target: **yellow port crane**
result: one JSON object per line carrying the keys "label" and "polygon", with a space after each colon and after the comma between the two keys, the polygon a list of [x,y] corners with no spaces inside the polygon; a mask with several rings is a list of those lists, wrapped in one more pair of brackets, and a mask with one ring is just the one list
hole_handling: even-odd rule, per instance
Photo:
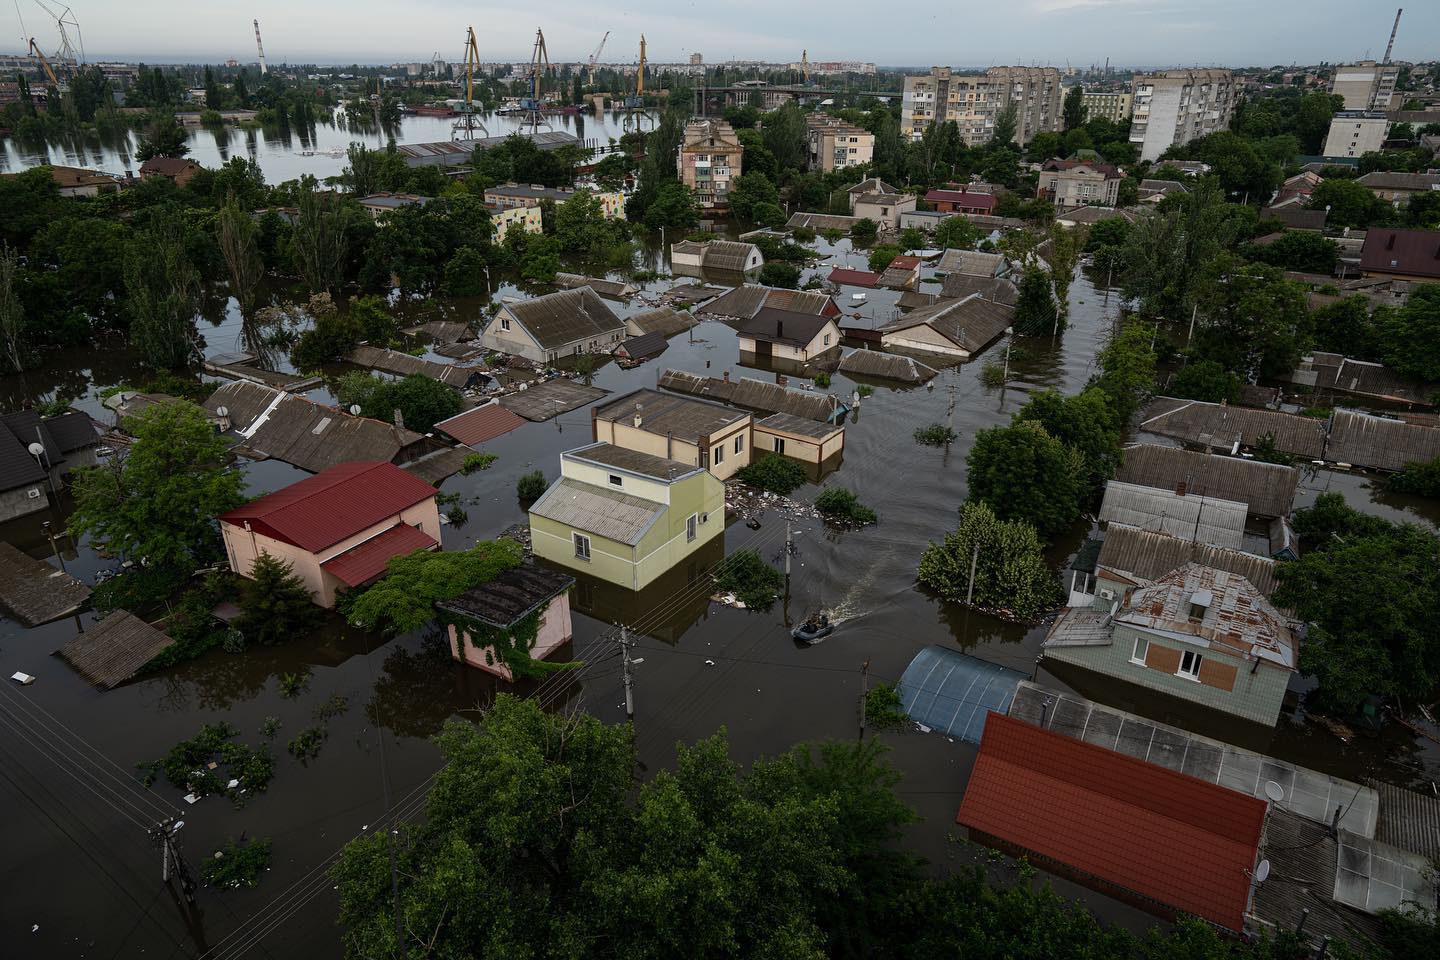
{"label": "yellow port crane", "polygon": [[478,130],[488,135],[488,131],[476,116],[474,105],[474,74],[479,67],[478,49],[473,26],[467,28],[467,36],[465,46],[465,99],[460,111],[460,116],[452,125],[452,140],[462,140],[475,139],[474,133]]}
{"label": "yellow port crane", "polygon": [[50,84],[58,89],[60,85],[60,83],[48,60],[37,44],[33,37],[29,39],[29,55],[38,59]]}
{"label": "yellow port crane", "polygon": [[530,123],[532,134],[538,131],[542,123],[549,125],[549,121],[545,118],[542,91],[543,80],[550,68],[548,54],[542,29],[537,29],[532,58],[529,96],[521,100],[521,113]]}
{"label": "yellow port crane", "polygon": [[595,82],[595,69],[598,61],[608,40],[609,34],[607,30],[600,43],[588,59],[588,83],[593,86]]}
{"label": "yellow port crane", "polygon": [[647,61],[647,49],[646,40],[643,33],[640,38],[639,55],[636,77],[635,95],[625,97],[624,102],[625,113],[622,122],[622,128],[628,131],[633,127],[637,130],[641,129],[640,118],[644,116],[644,96],[645,72]]}

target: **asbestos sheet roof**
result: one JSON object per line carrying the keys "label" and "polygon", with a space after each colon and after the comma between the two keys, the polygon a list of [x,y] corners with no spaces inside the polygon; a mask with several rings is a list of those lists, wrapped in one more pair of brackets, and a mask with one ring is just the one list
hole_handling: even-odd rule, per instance
{"label": "asbestos sheet roof", "polygon": [[791,216],[785,225],[789,228],[806,228],[818,231],[830,229],[839,230],[847,233],[860,218],[851,216],[796,212]]}
{"label": "asbestos sheet roof", "polygon": [[401,523],[321,563],[321,568],[352,588],[370,583],[383,574],[390,559],[420,550],[434,549],[438,544],[431,536],[408,524]]}
{"label": "asbestos sheet roof", "polygon": [[596,408],[596,420],[632,424],[637,413],[642,418],[642,430],[662,436],[672,433],[675,438],[693,443],[729,428],[749,417],[748,413],[723,404],[647,389],[640,389]]}
{"label": "asbestos sheet roof", "polygon": [[1007,262],[1005,257],[1000,254],[969,250],[947,249],[936,264],[936,271],[942,273],[957,273],[979,277],[997,277],[1007,272]]}
{"label": "asbestos sheet roof", "polygon": [[1227,571],[1243,577],[1265,596],[1269,597],[1277,586],[1276,561],[1270,558],[1143,529],[1120,522],[1110,522],[1096,562],[1098,567],[1130,574],[1143,580],[1154,580],[1191,562]]}
{"label": "asbestos sheet roof", "polygon": [[751,254],[759,251],[754,244],[735,241],[713,240],[704,245],[703,266],[709,269],[744,273]]}
{"label": "asbestos sheet roof", "polygon": [[607,337],[623,330],[625,325],[590,286],[583,286],[575,289],[559,291],[529,300],[504,304],[503,308],[546,349],[556,348],[585,339]]}
{"label": "asbestos sheet roof", "polygon": [[637,544],[648,529],[665,513],[666,505],[562,477],[531,507],[531,513],[575,529],[627,545]]}
{"label": "asbestos sheet roof", "polygon": [[801,313],[764,306],[754,317],[739,325],[737,332],[743,338],[804,348],[831,322],[830,318],[807,313]]}
{"label": "asbestos sheet roof", "polygon": [[666,338],[685,331],[696,325],[697,320],[686,311],[678,311],[666,304],[625,318],[628,332],[636,336],[652,333],[657,333]]}
{"label": "asbestos sheet roof", "polygon": [[1272,434],[1277,448],[1284,452],[1310,459],[1320,459],[1325,453],[1326,421],[1272,411],[1233,406],[1217,403],[1161,397],[1152,402],[1142,415],[1139,431],[1172,437],[1201,446],[1229,449],[1238,441],[1245,446],[1254,446],[1265,434]]}
{"label": "asbestos sheet roof", "polygon": [[901,700],[901,707],[909,718],[948,736],[954,736],[971,743],[979,743],[991,711],[999,715],[1008,710],[1018,683],[1024,679],[1023,674],[945,647],[930,645],[920,650],[906,668],[896,688]]}
{"label": "asbestos sheet roof", "polygon": [[87,601],[91,593],[89,587],[43,560],[33,558],[9,542],[0,541],[0,605],[17,621],[28,627],[50,622],[75,612]]}
{"label": "asbestos sheet roof", "polygon": [[273,388],[243,380],[222,385],[202,405],[214,417],[220,407],[226,407],[233,431],[241,437],[241,446],[258,456],[275,458],[315,473],[333,466],[354,461],[394,460],[402,450],[424,440],[423,435],[374,419],[353,416]]}
{"label": "asbestos sheet roof", "polygon": [[842,359],[839,365],[839,371],[848,374],[891,380],[911,384],[923,383],[937,375],[937,370],[915,359],[884,353],[880,351],[863,349],[854,351]]}
{"label": "asbestos sheet roof", "polygon": [[778,412],[755,423],[756,429],[808,438],[817,442],[822,442],[842,432],[844,428],[830,423]]}
{"label": "asbestos sheet roof", "polygon": [[776,384],[749,378],[741,378],[727,381],[674,370],[666,370],[659,377],[658,386],[666,390],[718,400],[751,410],[769,413],[785,413],[830,423],[845,413],[848,408],[834,396],[786,389]]}
{"label": "asbestos sheet roof", "polygon": [[606,395],[608,391],[562,378],[556,378],[501,397],[499,403],[528,420],[539,422],[547,421],[560,414],[586,405]]}
{"label": "asbestos sheet roof", "polygon": [[813,291],[790,290],[746,284],[732,289],[696,311],[698,316],[709,316],[747,320],[754,317],[763,307],[770,307],[797,312],[834,317],[839,315],[839,309],[829,295]]}
{"label": "asbestos sheet roof", "polygon": [[1125,449],[1123,461],[1114,478],[1118,481],[1173,491],[1183,486],[1190,493],[1245,503],[1251,514],[1264,517],[1281,517],[1289,514],[1299,479],[1299,471],[1293,467],[1234,457],[1201,453],[1155,444],[1138,444]]}
{"label": "asbestos sheet roof", "polygon": [[1331,387],[1344,392],[1391,402],[1430,406],[1434,405],[1434,398],[1440,391],[1440,386],[1430,384],[1408,377],[1389,369],[1381,364],[1344,358],[1335,370]]}
{"label": "asbestos sheet roof", "polygon": [[554,281],[557,286],[566,289],[570,289],[587,286],[604,296],[620,299],[629,297],[636,293],[638,288],[631,284],[623,282],[568,273],[557,273]]}
{"label": "asbestos sheet roof", "polygon": [[607,468],[612,468],[667,483],[701,472],[705,468],[602,442],[598,442],[562,454],[564,459],[588,463]]}
{"label": "asbestos sheet roof", "polygon": [[403,465],[401,470],[433,486],[438,486],[446,479],[460,470],[464,464],[465,458],[471,451],[462,447],[447,447],[428,453]]}
{"label": "asbestos sheet roof", "polygon": [[1326,457],[1330,461],[1388,471],[1399,471],[1410,463],[1427,461],[1440,456],[1440,429],[1367,414],[1352,410],[1341,409],[1335,411]]}
{"label": "asbestos sheet roof", "polygon": [[1268,817],[1260,855],[1271,862],[1271,878],[1256,888],[1252,904],[1252,915],[1258,923],[1281,929],[1293,929],[1303,910],[1310,911],[1305,924],[1305,937],[1314,944],[1322,937],[1342,941],[1357,949],[1372,948],[1379,937],[1380,926],[1374,917],[1339,902],[1334,897],[1335,880],[1339,873],[1339,844],[1327,826],[1280,810],[1272,810]]}
{"label": "asbestos sheet roof", "polygon": [[1018,288],[1009,278],[993,277],[979,277],[962,273],[950,273],[942,280],[941,295],[947,298],[964,298],[976,293],[983,299],[1013,307],[1018,299]]}
{"label": "asbestos sheet roof", "polygon": [[[1116,621],[1161,632],[1174,637],[1223,649],[1229,654],[1246,659],[1261,659],[1294,671],[1299,642],[1285,617],[1244,577],[1192,562],[1133,590],[1115,616]],[[1208,597],[1198,620],[1192,618],[1193,608],[1201,597]]]}
{"label": "asbestos sheet roof", "polygon": [[1101,523],[1118,522],[1140,528],[1235,549],[1241,549],[1248,510],[1246,504],[1197,494],[1177,495],[1171,491],[1112,480],[1106,488],[1099,516]]}
{"label": "asbestos sheet roof", "polygon": [[1368,781],[1379,797],[1379,812],[1374,835],[1375,839],[1432,860],[1440,859],[1440,798],[1378,781]]}
{"label": "asbestos sheet roof", "polygon": [[508,629],[547,604],[575,584],[575,577],[529,563],[505,571],[487,583],[471,588],[452,600],[437,603],[437,608],[501,629]]}
{"label": "asbestos sheet roof", "polygon": [[1014,308],[973,296],[958,300],[944,299],[931,306],[921,307],[879,328],[883,333],[896,333],[921,326],[927,326],[968,353],[976,353],[1000,336],[1013,321]]}
{"label": "asbestos sheet roof", "polygon": [[1095,878],[1207,920],[1235,933],[1243,932],[1250,882],[1266,814],[1265,802],[998,714],[990,716],[956,822],[971,829],[1079,870]]}
{"label": "asbestos sheet roof", "polygon": [[59,651],[60,655],[91,683],[108,690],[130,678],[171,644],[171,638],[142,620],[123,610],[117,610],[70,641]]}
{"label": "asbestos sheet roof", "polygon": [[492,401],[435,424],[436,428],[463,444],[470,445],[481,444],[497,438],[525,425],[527,421],[499,403]]}
{"label": "asbestos sheet roof", "polygon": [[476,371],[449,364],[439,363],[394,350],[366,345],[360,345],[342,358],[356,365],[404,376],[418,375],[437,380],[458,389],[465,387]]}
{"label": "asbestos sheet roof", "polygon": [[45,482],[47,474],[39,459],[28,452],[28,444],[33,441],[33,436],[22,438],[9,428],[4,418],[0,418],[0,490],[6,491]]}
{"label": "asbestos sheet roof", "polygon": [[216,517],[219,521],[242,527],[246,522],[257,532],[315,553],[357,534],[414,505],[436,496],[437,489],[386,461],[354,461],[333,467]]}
{"label": "asbestos sheet roof", "polygon": [[667,350],[668,344],[664,335],[658,332],[651,332],[642,334],[626,339],[617,348],[616,352],[634,360],[648,359],[659,355]]}

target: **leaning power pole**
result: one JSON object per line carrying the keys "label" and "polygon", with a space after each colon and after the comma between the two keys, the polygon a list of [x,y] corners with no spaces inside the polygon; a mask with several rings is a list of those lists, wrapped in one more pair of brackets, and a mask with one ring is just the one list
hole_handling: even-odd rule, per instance
{"label": "leaning power pole", "polygon": [[262,76],[267,75],[267,68],[261,40],[260,29],[258,23],[258,19],[253,20],[254,26],[260,72]]}

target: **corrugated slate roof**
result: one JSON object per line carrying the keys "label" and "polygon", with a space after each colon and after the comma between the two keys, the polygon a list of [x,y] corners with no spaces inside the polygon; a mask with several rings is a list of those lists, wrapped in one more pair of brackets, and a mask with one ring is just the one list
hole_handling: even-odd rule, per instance
{"label": "corrugated slate roof", "polygon": [[171,638],[142,620],[123,610],[116,610],[103,620],[77,635],[60,650],[59,654],[90,682],[108,690],[130,678],[171,644]]}
{"label": "corrugated slate roof", "polygon": [[472,445],[484,443],[506,434],[528,422],[497,402],[489,402],[435,424],[436,428],[463,444]]}
{"label": "corrugated slate roof", "polygon": [[1440,429],[1405,422],[1346,409],[1336,409],[1325,456],[1327,460],[1388,471],[1399,471],[1410,463],[1427,461],[1440,456]]}
{"label": "corrugated slate roof", "polygon": [[857,349],[841,360],[838,369],[843,373],[898,381],[913,384],[925,382],[938,374],[937,370],[913,358],[894,355],[875,350]]}
{"label": "corrugated slate roof", "polygon": [[658,332],[650,332],[627,338],[616,349],[617,354],[623,353],[626,357],[635,360],[647,359],[657,356],[665,351],[668,346],[665,336]]}
{"label": "corrugated slate roof", "polygon": [[1237,550],[1242,546],[1248,508],[1246,504],[1197,494],[1177,495],[1174,491],[1114,481],[1107,484],[1098,519],[1105,523],[1116,521],[1146,530],[1162,532],[1176,537],[1193,539]]}
{"label": "corrugated slate roof", "polygon": [[0,418],[0,491],[6,491],[44,482],[47,474],[40,461],[28,452],[29,439],[23,440],[5,425],[5,418]]}
{"label": "corrugated slate roof", "polygon": [[9,542],[0,540],[0,605],[19,622],[28,627],[50,622],[78,610],[89,598],[91,591],[89,587],[45,561],[31,557]]}
{"label": "corrugated slate roof", "polygon": [[784,413],[775,413],[757,422],[755,428],[806,437],[821,443],[838,433],[842,433],[844,428],[830,423]]}
{"label": "corrugated slate roof", "polygon": [[439,544],[431,536],[408,524],[399,523],[385,531],[323,562],[320,567],[351,587],[363,586],[383,574],[391,558],[433,548]]}
{"label": "corrugated slate roof", "polygon": [[1183,485],[1188,492],[1247,504],[1251,514],[1266,517],[1281,517],[1289,514],[1299,478],[1299,471],[1292,467],[1241,458],[1201,453],[1155,444],[1139,444],[1125,448],[1123,461],[1114,478],[1119,481],[1174,491]]}
{"label": "corrugated slate roof", "polygon": [[899,332],[923,325],[928,327],[968,353],[976,353],[1000,336],[1013,321],[1014,311],[1013,307],[983,299],[978,294],[959,300],[944,299],[931,306],[921,307],[879,328],[882,333]]}
{"label": "corrugated slate roof", "polygon": [[575,529],[627,545],[637,544],[652,525],[666,510],[666,505],[562,477],[531,507],[531,513]]}
{"label": "corrugated slate roof", "polygon": [[642,429],[658,435],[673,434],[676,438],[692,443],[726,429],[746,419],[749,413],[722,404],[648,389],[639,389],[595,409],[596,419],[633,425],[633,417],[638,413],[642,420]]}
{"label": "corrugated slate roof", "polygon": [[1272,411],[1199,401],[1159,397],[1145,410],[1139,430],[1182,440],[1199,445],[1229,449],[1238,441],[1247,446],[1254,446],[1265,434],[1272,434],[1277,448],[1284,452],[1310,459],[1318,459],[1325,453],[1326,421]]}
{"label": "corrugated slate roof", "polygon": [[754,244],[744,242],[720,240],[716,239],[704,245],[702,264],[705,268],[733,272],[744,272],[751,254],[759,250]]}
{"label": "corrugated slate roof", "polygon": [[962,825],[1238,933],[1243,932],[1250,882],[1267,810],[1264,801],[994,713],[987,719],[978,756],[956,820]]}
{"label": "corrugated slate roof", "polygon": [[834,317],[841,314],[830,295],[814,291],[791,290],[747,284],[735,288],[711,301],[696,311],[698,316],[713,316],[740,319],[752,319],[764,306],[797,312]]}
{"label": "corrugated slate roof", "polygon": [[769,413],[784,412],[811,419],[829,422],[841,416],[848,408],[834,396],[786,389],[776,384],[749,378],[741,378],[729,381],[673,370],[666,370],[658,378],[658,387],[685,394],[721,400],[751,410]]}
{"label": "corrugated slate roof", "polygon": [[616,281],[600,278],[595,278],[569,273],[556,273],[554,283],[558,286],[565,289],[570,289],[588,286],[601,295],[619,299],[630,297],[639,290],[636,286],[622,281]]}
{"label": "corrugated slate roof", "polygon": [[521,324],[543,348],[550,349],[590,338],[608,337],[623,330],[625,325],[590,286],[584,286],[569,290],[562,290],[529,300],[504,304],[502,308],[517,322]]}
{"label": "corrugated slate roof", "polygon": [[667,338],[690,329],[698,322],[688,311],[678,311],[668,305],[663,305],[630,316],[625,319],[628,332],[636,336],[651,333],[657,333]]}
{"label": "corrugated slate roof", "polygon": [[1000,276],[1006,272],[1006,258],[1001,254],[959,249],[946,249],[936,265],[937,272],[946,273],[959,273],[972,276],[985,277]]}
{"label": "corrugated slate roof", "polygon": [[704,471],[701,467],[602,442],[597,442],[561,454],[563,459],[585,462],[608,468],[612,468],[667,483]]}
{"label": "corrugated slate roof", "polygon": [[442,364],[398,351],[367,345],[359,345],[342,358],[356,365],[393,373],[402,376],[418,375],[437,380],[457,389],[463,389],[479,371],[451,364]]}
{"label": "corrugated slate roof", "polygon": [[354,535],[436,494],[435,488],[386,461],[356,461],[335,466],[217,517],[221,521],[242,527],[247,521],[255,531],[315,553]]}
{"label": "corrugated slate roof", "polygon": [[1011,306],[1018,302],[1018,288],[1009,278],[997,277],[981,277],[958,272],[948,274],[941,283],[941,296],[949,298],[964,298],[976,293],[984,299]]}
{"label": "corrugated slate roof", "polygon": [[779,309],[767,306],[758,311],[755,316],[738,326],[737,331],[740,337],[804,348],[831,322],[830,318],[811,314]]}
{"label": "corrugated slate roof", "polygon": [[570,588],[576,582],[574,577],[529,563],[505,571],[490,581],[470,589],[451,600],[437,603],[437,608],[501,629],[508,629]]}
{"label": "corrugated slate roof", "polygon": [[1141,579],[1154,580],[1192,561],[1243,576],[1268,598],[1277,585],[1276,561],[1271,558],[1144,529],[1116,521],[1108,524],[1096,566],[1129,574]]}
{"label": "corrugated slate roof", "polygon": [[1440,798],[1379,781],[1373,780],[1367,782],[1379,795],[1379,808],[1374,839],[1434,860],[1440,859]]}

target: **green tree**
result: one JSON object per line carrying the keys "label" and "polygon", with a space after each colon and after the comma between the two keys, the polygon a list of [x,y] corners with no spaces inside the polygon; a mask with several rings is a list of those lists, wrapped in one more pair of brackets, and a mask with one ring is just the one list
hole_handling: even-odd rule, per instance
{"label": "green tree", "polygon": [[1091,380],[1090,385],[1102,390],[1109,399],[1110,408],[1118,423],[1126,423],[1142,402],[1152,391],[1155,383],[1156,355],[1151,345],[1156,334],[1154,325],[1138,322],[1125,323],[1101,350],[1096,359],[1100,373]]}
{"label": "green tree", "polygon": [[[980,609],[1010,611],[1020,620],[1035,620],[1064,599],[1057,576],[1044,561],[1044,546],[1033,527],[1026,523],[1001,521],[985,502],[969,502],[961,506],[958,529],[945,535],[941,543],[929,543],[920,560],[916,580],[948,601],[958,603],[970,602]],[[972,561],[974,565],[973,588],[970,574]]]}
{"label": "green tree", "polygon": [[691,190],[677,181],[671,180],[660,183],[653,200],[644,213],[642,222],[653,230],[662,227],[677,228],[690,228],[698,224],[700,210],[698,202]]}
{"label": "green tree", "polygon": [[127,422],[135,438],[134,443],[99,466],[82,468],[73,473],[74,512],[69,521],[71,534],[89,536],[95,547],[136,563],[143,570],[178,583],[203,564],[224,558],[213,518],[244,503],[242,474],[227,462],[227,444],[199,408],[186,402],[153,406]]}
{"label": "green tree", "polygon": [[543,471],[536,470],[522,475],[517,481],[516,489],[518,498],[523,501],[532,502],[542,496],[547,488],[547,482]]}
{"label": "green tree", "polygon": [[806,125],[804,116],[796,103],[788,102],[780,108],[765,115],[762,134],[765,146],[773,156],[782,175],[787,171],[800,171],[804,166],[806,146]]}
{"label": "green tree", "polygon": [[1068,228],[1052,223],[1050,230],[1050,240],[1048,257],[1049,265],[1049,277],[1059,317],[1062,324],[1068,316],[1068,292],[1078,266],[1081,253],[1087,242],[1087,228],[1080,226]]}
{"label": "green tree", "polygon": [[465,591],[489,581],[522,563],[523,551],[515,541],[503,540],[483,541],[464,551],[419,551],[391,558],[381,579],[345,602],[347,620],[356,626],[389,634],[404,633],[420,629],[436,617],[435,603],[455,598]]}
{"label": "green tree", "polygon": [[873,241],[878,234],[878,224],[868,218],[861,218],[851,225],[850,234],[851,238],[861,242]]}
{"label": "green tree", "polygon": [[1336,243],[1320,234],[1311,231],[1287,230],[1272,242],[1265,244],[1250,244],[1243,251],[1248,258],[1288,270],[1333,275],[1339,256],[1339,249]]}
{"label": "green tree", "polygon": [[1386,364],[1401,373],[1428,382],[1440,381],[1440,284],[1431,283],[1418,286],[1403,308],[1384,312],[1380,333],[1382,358]]}
{"label": "green tree", "polygon": [[1216,361],[1207,359],[1188,364],[1176,372],[1166,391],[1166,395],[1212,402],[1235,402],[1239,396],[1240,379]]}
{"label": "green tree", "polygon": [[157,157],[181,157],[189,151],[188,137],[184,129],[171,113],[163,113],[151,122],[146,133],[137,146],[135,154],[136,159],[142,162]]}
{"label": "green tree", "polygon": [[263,551],[253,561],[249,575],[241,590],[239,605],[241,613],[235,624],[247,642],[262,645],[276,645],[304,635],[317,626],[322,617],[320,609],[314,605],[308,588],[300,577],[294,573],[292,564],[274,557]]}
{"label": "green tree", "polygon": [[344,408],[359,404],[362,416],[396,423],[396,411],[407,429],[420,433],[430,432],[436,423],[460,412],[462,403],[457,392],[445,384],[430,377],[414,374],[398,380],[389,380],[361,372],[342,377],[335,389],[337,399]]}
{"label": "green tree", "polygon": [[242,209],[232,193],[216,217],[216,236],[230,278],[231,288],[243,312],[254,308],[258,285],[264,274],[264,267],[258,247],[259,226],[247,210]]}
{"label": "green tree", "polygon": [[446,292],[453,296],[470,297],[479,295],[486,291],[487,285],[485,270],[487,263],[486,257],[482,252],[471,246],[461,246],[446,264],[444,276],[444,285]]}
{"label": "green tree", "polygon": [[1225,203],[1217,182],[1211,178],[1204,178],[1174,205],[1138,220],[1130,231],[1124,259],[1124,290],[1126,297],[1138,300],[1142,315],[1177,321],[1188,321],[1201,287],[1204,271],[1237,236],[1238,224]]}
{"label": "green tree", "polygon": [[886,243],[877,245],[871,248],[868,259],[868,265],[871,271],[878,272],[883,272],[895,258],[902,253],[902,246]]}
{"label": "green tree", "polygon": [[1048,434],[1079,454],[1084,461],[1088,493],[1098,492],[1105,482],[1112,478],[1119,463],[1122,421],[1116,418],[1108,394],[1096,387],[1088,387],[1078,395],[1068,396],[1049,390],[1034,394],[1014,417],[1015,422],[1032,421],[1040,424]]}
{"label": "green tree", "polygon": [[1227,370],[1271,379],[1293,370],[1309,338],[1310,320],[1302,288],[1284,278],[1281,269],[1259,264],[1246,264],[1226,254],[1215,259],[1198,310],[1199,321],[1195,337],[1195,351],[1199,357],[1217,361]]}
{"label": "green tree", "polygon": [[1380,330],[1384,324],[1376,322],[1371,310],[1382,316],[1389,316],[1390,308],[1382,307],[1377,310],[1370,298],[1355,294],[1323,306],[1311,313],[1312,344],[1315,349],[1343,354],[1356,359],[1380,361],[1383,353]]}
{"label": "green tree", "polygon": [[23,307],[19,299],[16,282],[19,272],[19,254],[7,243],[0,242],[0,357],[4,362],[6,371],[17,372],[23,371],[28,350]]}
{"label": "green tree", "polygon": [[762,267],[758,276],[760,283],[766,286],[793,289],[799,287],[800,269],[792,263],[777,261],[766,262]]}
{"label": "green tree", "polygon": [[1392,209],[1365,186],[1353,180],[1338,178],[1326,178],[1312,192],[1308,205],[1309,209],[1328,210],[1327,225],[1333,228],[1363,228],[1385,221],[1389,216]]}
{"label": "green tree", "polygon": [[754,221],[753,212],[755,206],[761,204],[778,204],[778,192],[775,186],[764,173],[746,171],[735,181],[729,195],[730,210],[736,216],[744,220]]}
{"label": "green tree", "polygon": [[312,293],[331,292],[338,288],[343,278],[347,252],[346,235],[348,227],[341,199],[336,193],[320,191],[314,178],[308,175],[301,177],[297,212],[292,235],[296,264],[301,278]]}
{"label": "green tree", "polygon": [[943,249],[974,249],[981,239],[981,233],[965,215],[956,215],[943,219],[934,231],[934,242]]}
{"label": "green tree", "polygon": [[184,226],[175,216],[167,216],[136,237],[128,252],[125,267],[126,304],[131,318],[131,339],[147,362],[158,367],[175,368],[187,364],[196,352],[192,328],[199,301],[200,277],[188,254],[188,235]]}
{"label": "green tree", "polygon": [[1059,314],[1053,294],[1050,276],[1038,266],[1030,266],[1022,273],[1014,314],[1013,326],[1018,334],[1033,336],[1049,335],[1059,329]]}
{"label": "green tree", "polygon": [[986,502],[1000,519],[1020,521],[1034,527],[1037,533],[1047,540],[1062,532],[1079,517],[1088,474],[1084,456],[1050,435],[1039,422],[1023,420],[1007,426],[995,427],[980,431],[967,458],[967,478],[970,502]]}
{"label": "green tree", "polygon": [[629,224],[622,219],[606,218],[601,201],[586,189],[577,192],[569,199],[556,207],[554,219],[554,236],[564,251],[586,257],[600,259],[622,259],[628,264],[630,249],[628,245],[629,235]]}
{"label": "green tree", "polygon": [[1013,103],[1009,103],[997,113],[990,142],[992,146],[1006,147],[1013,143],[1017,130],[1017,106]]}

